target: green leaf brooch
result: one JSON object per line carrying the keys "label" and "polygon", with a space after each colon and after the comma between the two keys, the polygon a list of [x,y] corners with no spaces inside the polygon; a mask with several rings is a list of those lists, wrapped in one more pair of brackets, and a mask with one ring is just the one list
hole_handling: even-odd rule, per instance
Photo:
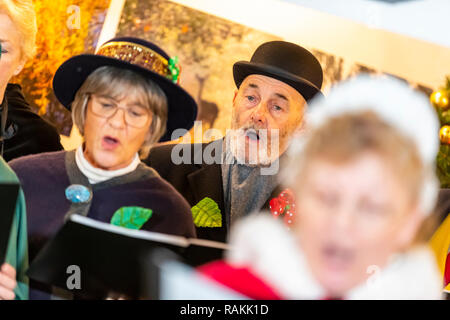
{"label": "green leaf brooch", "polygon": [[198,227],[222,227],[222,215],[218,205],[215,201],[208,197],[206,197],[203,199],[194,206],[191,209],[194,221],[194,224]]}
{"label": "green leaf brooch", "polygon": [[122,207],[115,212],[111,220],[111,224],[114,225],[124,227],[129,229],[133,229],[140,230],[144,224],[151,218],[152,214],[152,210],[140,207]]}

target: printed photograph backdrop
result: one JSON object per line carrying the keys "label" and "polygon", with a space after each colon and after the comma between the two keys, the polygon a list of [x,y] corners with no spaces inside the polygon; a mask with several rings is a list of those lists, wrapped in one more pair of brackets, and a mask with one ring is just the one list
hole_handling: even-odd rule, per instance
{"label": "printed photograph backdrop", "polygon": [[[182,68],[181,77],[181,84],[196,100],[199,106],[198,120],[202,121],[204,130],[212,127],[218,129],[224,134],[226,129],[230,127],[232,102],[235,86],[232,74],[232,65],[239,60],[250,60],[252,54],[259,45],[265,42],[275,40],[283,40],[273,35],[267,34],[169,1],[153,0],[142,1],[136,0],[127,0],[124,7],[117,34],[121,36],[134,35],[153,42],[160,46],[171,56],[178,56]],[[332,84],[362,72],[383,73],[379,70],[375,70],[327,53],[308,48],[318,58],[324,71],[324,82],[323,89],[325,93]],[[430,95],[432,90],[419,84],[411,84]]]}
{"label": "printed photograph backdrop", "polygon": [[[264,42],[281,39],[275,36],[164,0],[126,0],[117,32],[117,36],[137,36],[156,43],[172,56],[178,56],[182,68],[181,77],[181,85],[195,98],[199,105],[198,120],[203,121],[203,129],[214,128],[218,129],[224,134],[230,124],[232,101],[235,88],[232,73],[232,65],[239,60],[250,60],[252,54],[257,47]],[[21,84],[27,99],[34,110],[55,125],[62,135],[69,136],[72,126],[70,113],[57,102],[52,90],[53,75],[61,63],[71,56],[84,52],[94,52],[109,6],[109,0],[61,0],[55,1],[35,0],[39,31],[37,40],[38,52],[36,56],[14,81]],[[325,93],[332,84],[361,72],[382,73],[384,70],[375,70],[337,56],[308,48],[319,59],[324,71],[324,82],[323,89]],[[74,5],[80,7],[80,18],[77,22],[73,11],[68,8]],[[429,94],[433,91],[429,88],[413,83],[412,85]]]}

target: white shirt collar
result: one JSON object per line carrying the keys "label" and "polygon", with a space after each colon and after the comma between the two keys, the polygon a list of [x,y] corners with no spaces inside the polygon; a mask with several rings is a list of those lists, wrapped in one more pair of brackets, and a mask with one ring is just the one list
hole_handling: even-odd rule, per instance
{"label": "white shirt collar", "polygon": [[126,167],[116,170],[104,170],[99,168],[95,168],[84,156],[82,146],[79,146],[76,151],[75,160],[77,165],[80,170],[88,179],[91,184],[95,184],[111,179],[115,177],[124,175],[134,171],[141,162],[137,153],[136,154],[132,162]]}

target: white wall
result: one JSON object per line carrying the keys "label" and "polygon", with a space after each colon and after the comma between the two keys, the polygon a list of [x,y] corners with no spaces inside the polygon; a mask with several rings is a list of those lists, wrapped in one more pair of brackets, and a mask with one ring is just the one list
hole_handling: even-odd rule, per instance
{"label": "white wall", "polygon": [[370,26],[376,28],[397,33],[414,38],[437,44],[446,47],[450,47],[450,36],[448,36],[448,30],[450,30],[450,21],[449,17],[450,9],[450,0],[417,0],[393,3],[371,0],[347,0],[343,1],[329,0],[278,0],[280,1],[289,2],[328,13]]}

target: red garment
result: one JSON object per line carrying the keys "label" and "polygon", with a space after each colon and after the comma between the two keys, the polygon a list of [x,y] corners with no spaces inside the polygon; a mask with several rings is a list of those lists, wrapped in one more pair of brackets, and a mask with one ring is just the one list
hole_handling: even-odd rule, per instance
{"label": "red garment", "polygon": [[261,300],[279,300],[283,298],[264,281],[254,274],[252,273],[251,269],[244,267],[240,268],[234,267],[224,261],[215,261],[202,266],[197,269],[202,274],[252,299]]}

